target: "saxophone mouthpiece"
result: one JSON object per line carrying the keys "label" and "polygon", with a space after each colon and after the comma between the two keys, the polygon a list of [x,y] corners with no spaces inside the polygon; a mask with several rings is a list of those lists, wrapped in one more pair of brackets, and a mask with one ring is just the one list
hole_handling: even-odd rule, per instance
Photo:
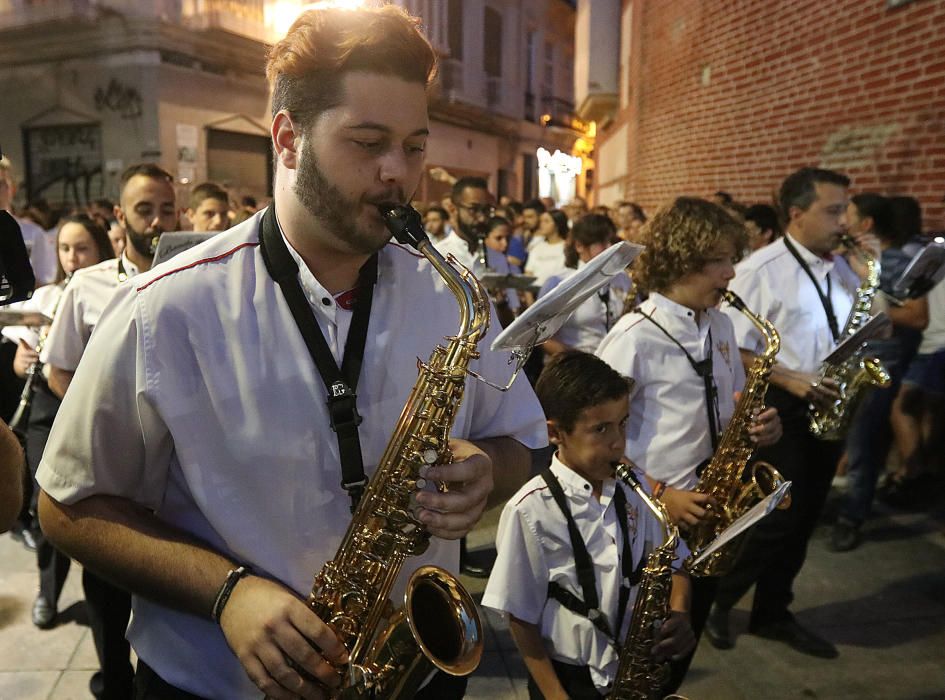
{"label": "saxophone mouthpiece", "polygon": [[424,231],[420,213],[410,206],[393,203],[379,203],[377,207],[389,231],[398,242],[405,245],[409,245],[418,250],[422,244],[429,244],[429,239]]}
{"label": "saxophone mouthpiece", "polygon": [[733,307],[740,311],[745,312],[746,306],[740,297],[729,289],[724,289],[722,292],[722,297]]}

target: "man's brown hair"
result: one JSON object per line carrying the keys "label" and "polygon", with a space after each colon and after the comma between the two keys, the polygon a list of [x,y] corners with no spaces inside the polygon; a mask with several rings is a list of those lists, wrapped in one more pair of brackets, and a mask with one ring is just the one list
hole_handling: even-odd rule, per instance
{"label": "man's brown hair", "polygon": [[272,115],[284,109],[304,128],[308,128],[320,113],[338,104],[342,100],[341,87],[346,72],[361,71],[394,76],[429,87],[436,75],[436,53],[419,28],[420,20],[409,15],[400,7],[388,6],[350,10],[331,8],[307,11],[296,20],[285,37],[273,46],[269,53],[266,71],[272,90]]}

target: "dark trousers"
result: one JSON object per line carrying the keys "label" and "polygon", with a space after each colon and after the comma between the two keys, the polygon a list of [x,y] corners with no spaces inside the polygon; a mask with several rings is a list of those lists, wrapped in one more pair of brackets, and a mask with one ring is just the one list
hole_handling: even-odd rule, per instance
{"label": "dark trousers", "polygon": [[[599,700],[603,697],[592,681],[588,666],[576,666],[557,661],[552,659],[552,663],[557,676],[568,695],[572,700]],[[544,696],[530,675],[527,686],[530,700],[544,700]]]}
{"label": "dark trousers", "polygon": [[[35,482],[35,476],[54,420],[60,404],[59,400],[49,391],[44,382],[36,381],[26,434],[26,456],[31,476],[32,496],[30,500],[30,510],[33,515],[33,526],[39,533],[39,525],[37,515],[37,501],[40,489]],[[55,607],[58,601],[71,564],[70,558],[51,544],[42,534],[38,539],[38,545],[36,550],[40,593],[47,601]]]}
{"label": "dark trousers", "polygon": [[785,433],[778,444],[757,451],[757,459],[769,462],[777,468],[785,479],[792,481],[791,506],[784,510],[776,510],[756,525],[748,535],[745,547],[731,572],[719,580],[716,603],[722,609],[730,609],[754,584],[755,594],[750,623],[753,627],[790,618],[788,608],[793,600],[793,583],[804,564],[809,540],[814,530],[828,494],[842,448],[842,442],[819,441],[809,433],[806,412],[807,404],[772,386],[768,391],[767,403],[779,409]]}
{"label": "dark trousers", "polygon": [[[145,663],[139,659],[134,684],[134,696],[128,695],[136,700],[206,700],[199,696],[177,688],[166,682]],[[415,700],[461,700],[464,696],[467,683],[467,677],[454,677],[439,671],[428,684],[415,695]]]}
{"label": "dark trousers", "polygon": [[130,661],[130,645],[125,637],[131,610],[130,594],[99,577],[87,569],[83,569],[83,586],[94,643],[101,668],[97,680],[93,678],[94,691],[99,700],[128,700],[133,697],[134,670]]}
{"label": "dark trousers", "polygon": [[664,688],[664,695],[675,693],[682,684],[695,654],[697,646],[713,603],[715,599],[719,581],[718,577],[697,577],[693,576],[690,578],[691,584],[691,602],[690,611],[691,625],[695,634],[697,645],[691,653],[681,659],[670,661],[670,676]]}
{"label": "dark trousers", "polygon": [[884,469],[893,437],[890,417],[892,405],[901,383],[902,371],[900,366],[886,362],[886,366],[893,380],[891,386],[885,389],[871,388],[863,399],[855,416],[846,443],[849,479],[847,494],[841,503],[840,516],[857,525],[863,523],[869,516],[878,480]]}

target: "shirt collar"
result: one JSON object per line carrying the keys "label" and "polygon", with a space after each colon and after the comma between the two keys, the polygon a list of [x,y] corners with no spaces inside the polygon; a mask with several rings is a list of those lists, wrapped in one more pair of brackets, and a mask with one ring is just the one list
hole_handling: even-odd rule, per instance
{"label": "shirt collar", "polygon": [[834,259],[826,259],[814,253],[805,247],[787,232],[785,236],[794,246],[803,260],[807,263],[813,273],[822,278],[826,277],[833,268],[835,264]]}
{"label": "shirt collar", "polygon": [[299,254],[285,236],[277,217],[280,233],[290,255],[298,267],[299,273],[299,281],[306,298],[313,311],[329,321],[335,323],[339,308],[332,294],[320,284]]}
{"label": "shirt collar", "polygon": [[[572,469],[563,464],[559,459],[556,451],[552,458],[551,467],[552,472],[557,478],[567,496],[587,500],[592,498],[593,489],[589,481]],[[616,479],[610,478],[603,480],[601,498],[601,505],[605,507],[613,497]]]}
{"label": "shirt collar", "polygon": [[701,316],[700,320],[696,323],[696,314],[692,309],[676,302],[657,292],[651,292],[649,299],[658,310],[675,320],[681,321],[684,327],[691,330],[690,322],[695,323],[700,335],[706,334],[710,325],[709,312],[708,308]]}
{"label": "shirt collar", "polygon": [[127,278],[133,277],[139,274],[140,270],[136,264],[130,261],[125,251],[123,251],[121,255],[121,262]]}

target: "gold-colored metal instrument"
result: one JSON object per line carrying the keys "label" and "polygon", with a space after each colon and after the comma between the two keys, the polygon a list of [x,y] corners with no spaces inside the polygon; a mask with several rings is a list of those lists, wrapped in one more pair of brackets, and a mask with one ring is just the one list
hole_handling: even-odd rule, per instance
{"label": "gold-colored metal instrument", "polygon": [[[698,565],[692,563],[708,545],[739,517],[781,485],[783,478],[774,466],[765,462],[757,462],[752,465],[751,476],[747,482],[743,478],[746,466],[754,450],[748,431],[752,424],[753,417],[763,409],[770,374],[780,347],[780,336],[771,322],[752,312],[734,292],[725,289],[723,296],[728,303],[748,317],[765,339],[766,347],[747,373],[745,384],[731,420],[722,435],[716,450],[702,474],[696,490],[712,496],[716,505],[708,505],[705,518],[687,532],[686,541],[692,553],[686,565],[691,574],[701,576],[715,576],[725,574],[733,565],[744,537],[739,537],[714,552]],[[788,494],[779,504],[778,508],[787,508],[791,502]]]}
{"label": "gold-colored metal instrument", "polygon": [[[857,407],[870,387],[887,388],[892,382],[888,372],[877,357],[867,356],[864,349],[860,348],[840,364],[824,363],[821,368],[819,382],[829,378],[836,382],[841,397],[827,408],[809,404],[809,422],[811,433],[822,440],[839,440],[845,436]],[[856,291],[853,307],[841,333],[841,340],[850,337],[870,320],[872,303],[879,288],[881,268],[880,262],[865,251],[850,235],[842,235],[842,244],[857,255],[867,268],[867,275]]]}
{"label": "gold-colored metal instrument", "polygon": [[634,490],[654,515],[662,527],[664,534],[663,542],[649,554],[638,588],[631,619],[621,650],[613,688],[609,697],[613,700],[658,700],[663,697],[662,690],[669,677],[669,663],[653,660],[652,651],[659,626],[669,617],[672,582],[672,563],[677,557],[676,552],[679,536],[678,528],[673,525],[664,505],[649,496],[642,487],[631,465],[621,463],[616,466],[617,478]]}
{"label": "gold-colored metal instrument", "polygon": [[336,698],[411,698],[428,674],[438,669],[453,675],[467,675],[477,668],[482,652],[482,625],[474,602],[455,576],[438,567],[423,566],[409,578],[402,606],[396,610],[389,597],[393,586],[408,558],[425,552],[431,535],[414,514],[414,493],[425,485],[421,467],[450,462],[449,435],[463,396],[469,363],[479,356],[476,347],[488,329],[490,311],[486,292],[468,270],[441,256],[427,239],[418,213],[413,208],[392,205],[380,208],[388,227],[399,242],[412,245],[427,258],[456,297],[460,310],[460,330],[444,345],[437,345],[426,363],[419,362],[419,375],[378,467],[369,482],[336,555],[317,573],[308,605],[333,628],[349,650],[350,662],[342,671],[342,685],[335,693]]}

